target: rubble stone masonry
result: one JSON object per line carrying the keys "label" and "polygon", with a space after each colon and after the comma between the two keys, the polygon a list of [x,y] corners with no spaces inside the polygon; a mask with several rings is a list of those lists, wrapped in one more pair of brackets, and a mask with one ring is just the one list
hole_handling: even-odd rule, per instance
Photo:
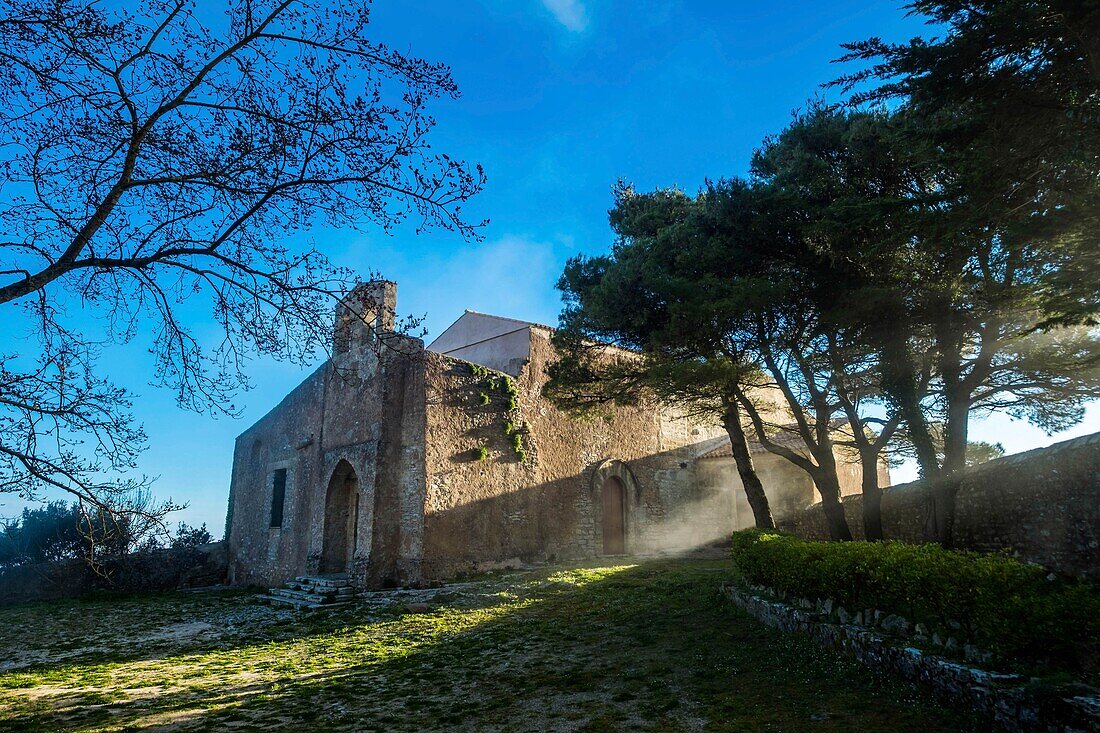
{"label": "rubble stone masonry", "polygon": [[[1027,560],[1068,575],[1100,578],[1100,432],[981,464],[950,480],[957,482],[954,540],[957,548],[986,552],[1008,550]],[[923,542],[923,526],[930,504],[928,483],[919,481],[887,488],[882,501],[884,537],[908,542]],[[815,504],[793,521],[790,527],[799,535],[813,539],[826,539],[828,535],[820,504]],[[844,499],[845,512],[854,535],[862,539],[861,496],[855,495]]]}

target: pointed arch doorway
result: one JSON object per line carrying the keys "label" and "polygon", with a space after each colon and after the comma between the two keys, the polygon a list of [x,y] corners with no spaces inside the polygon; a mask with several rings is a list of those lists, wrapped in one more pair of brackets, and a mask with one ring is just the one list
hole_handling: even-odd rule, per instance
{"label": "pointed arch doorway", "polygon": [[358,478],[352,466],[346,460],[341,460],[333,471],[326,494],[324,528],[322,550],[319,572],[323,574],[347,573],[349,561],[354,556],[357,533],[358,501]]}

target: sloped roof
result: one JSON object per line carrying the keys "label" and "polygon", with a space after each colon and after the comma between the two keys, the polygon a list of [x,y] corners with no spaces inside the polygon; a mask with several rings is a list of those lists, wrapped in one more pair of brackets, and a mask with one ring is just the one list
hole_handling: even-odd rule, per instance
{"label": "sloped roof", "polygon": [[[804,447],[800,436],[793,432],[783,431],[771,437],[773,442],[797,451]],[[727,438],[716,447],[699,456],[700,459],[711,458],[732,457],[731,441]],[[756,455],[767,453],[767,449],[758,441],[750,437],[748,441],[750,453]]]}
{"label": "sloped roof", "polygon": [[476,315],[514,323],[523,325],[536,327],[552,331],[556,328],[544,324],[492,314],[485,313],[469,309],[465,309],[464,313]]}
{"label": "sloped roof", "polygon": [[[771,441],[777,444],[796,451],[805,451],[805,445],[800,435],[796,424],[790,423],[779,427],[777,432],[771,436]],[[722,444],[698,457],[701,458],[732,457],[731,445],[728,436]],[[768,453],[767,449],[757,440],[750,431],[748,438],[750,453],[754,455]],[[848,424],[846,420],[838,418],[832,421],[831,428],[834,437],[839,433],[843,434]]]}
{"label": "sloped roof", "polygon": [[[533,322],[507,317],[488,314],[466,309],[463,314],[453,322],[445,329],[427,346],[428,350],[446,353],[464,348],[481,340],[495,338],[519,330],[532,327],[549,330],[554,330],[550,327]],[[488,321],[500,324],[500,330],[491,330],[481,335],[483,337],[471,341],[467,339],[459,338],[455,340],[455,330],[465,321],[469,321],[472,316],[482,322]]]}

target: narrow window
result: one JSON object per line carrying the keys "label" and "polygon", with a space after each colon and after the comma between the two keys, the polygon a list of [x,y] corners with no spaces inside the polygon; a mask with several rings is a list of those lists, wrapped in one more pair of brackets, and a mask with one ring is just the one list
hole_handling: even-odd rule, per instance
{"label": "narrow window", "polygon": [[287,473],[287,469],[278,469],[274,471],[270,527],[281,527],[283,522],[283,516]]}

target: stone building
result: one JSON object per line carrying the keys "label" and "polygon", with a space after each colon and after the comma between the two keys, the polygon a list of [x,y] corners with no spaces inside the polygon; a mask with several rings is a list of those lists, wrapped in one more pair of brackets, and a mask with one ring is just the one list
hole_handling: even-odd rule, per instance
{"label": "stone building", "polygon": [[[555,359],[549,327],[468,311],[426,348],[420,340],[393,333],[397,286],[389,281],[360,284],[339,307],[333,356],[236,441],[227,530],[230,581],[239,584],[276,584],[300,574],[346,573],[355,585],[373,587],[440,580],[462,572],[527,562],[680,550],[705,545],[753,522],[721,427],[685,418],[669,408],[619,407],[599,418],[577,419],[558,410],[541,396],[546,366]],[[756,459],[766,489],[778,511],[801,510],[814,501],[814,491],[803,473],[781,458],[757,451]],[[845,492],[859,491],[859,462],[846,462]]]}

